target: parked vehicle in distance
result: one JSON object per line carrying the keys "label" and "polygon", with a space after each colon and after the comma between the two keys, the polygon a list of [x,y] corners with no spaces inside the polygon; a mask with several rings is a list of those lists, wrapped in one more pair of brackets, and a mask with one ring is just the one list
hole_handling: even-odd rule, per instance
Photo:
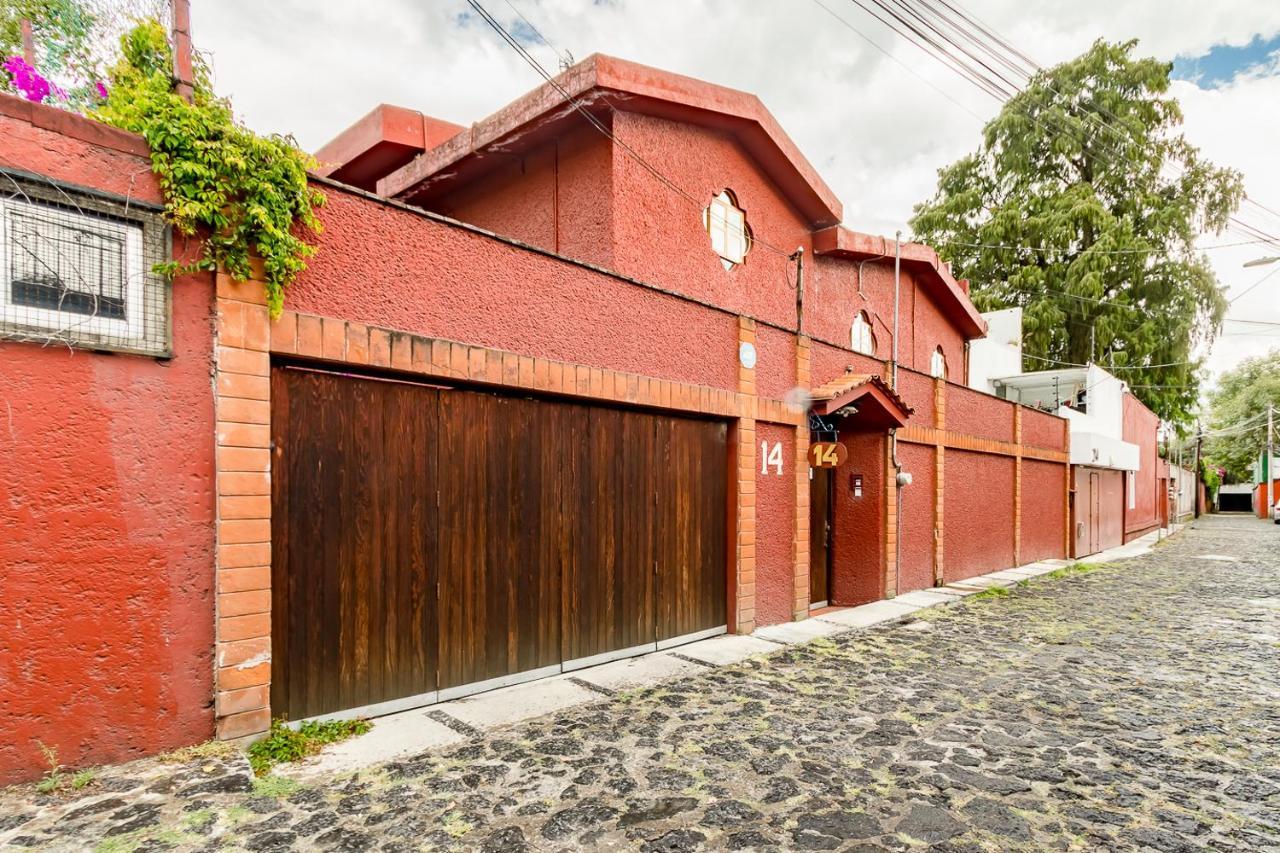
{"label": "parked vehicle in distance", "polygon": [[1280,524],[1280,500],[1277,500],[1276,504],[1272,507],[1272,515],[1274,523]]}

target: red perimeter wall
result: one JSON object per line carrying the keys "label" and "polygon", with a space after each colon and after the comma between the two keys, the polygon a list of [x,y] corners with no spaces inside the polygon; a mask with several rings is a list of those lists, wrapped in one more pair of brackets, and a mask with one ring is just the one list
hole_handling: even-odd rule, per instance
{"label": "red perimeter wall", "polygon": [[1024,459],[1022,465],[1021,516],[1022,520],[1020,561],[1024,564],[1041,560],[1066,557],[1063,526],[1066,521],[1066,490],[1070,467],[1063,464]]}
{"label": "red perimeter wall", "polygon": [[[1267,519],[1271,517],[1267,505],[1267,488],[1265,482],[1257,485],[1255,489],[1253,503],[1257,517]],[[1272,485],[1272,493],[1273,497],[1276,501],[1280,501],[1280,479],[1276,479]]]}
{"label": "red perimeter wall", "polygon": [[1139,469],[1135,476],[1135,507],[1128,510],[1127,497],[1122,487],[1123,533],[1124,541],[1128,541],[1150,531],[1160,524],[1160,502],[1159,485],[1157,433],[1160,419],[1135,397],[1127,392],[1123,399],[1123,440],[1139,445]]}
{"label": "red perimeter wall", "polygon": [[1007,457],[950,449],[945,453],[944,490],[944,576],[950,582],[1014,566],[1014,510],[1013,505],[1015,460]]}
{"label": "red perimeter wall", "polygon": [[[70,767],[125,760],[211,737],[214,536],[211,284],[204,277],[176,281],[173,291],[173,360],[16,343],[0,344],[0,460],[0,697],[0,784],[32,778],[47,769],[36,741],[57,749],[58,761]],[[55,110],[0,95],[0,164],[75,184],[156,202],[159,194],[139,140]]]}

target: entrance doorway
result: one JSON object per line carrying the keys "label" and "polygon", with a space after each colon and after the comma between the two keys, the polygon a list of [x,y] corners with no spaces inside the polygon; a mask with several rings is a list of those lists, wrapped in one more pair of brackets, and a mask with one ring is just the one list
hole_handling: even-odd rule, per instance
{"label": "entrance doorway", "polygon": [[831,518],[833,482],[833,468],[810,468],[810,609],[826,607],[830,600],[831,570]]}

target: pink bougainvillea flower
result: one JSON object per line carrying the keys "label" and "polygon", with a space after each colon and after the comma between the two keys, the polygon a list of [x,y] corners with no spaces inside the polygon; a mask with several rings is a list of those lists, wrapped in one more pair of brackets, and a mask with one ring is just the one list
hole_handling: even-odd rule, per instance
{"label": "pink bougainvillea flower", "polygon": [[95,92],[98,98],[105,101],[108,97],[108,92],[107,88],[103,82],[99,81],[95,83]]}
{"label": "pink bougainvillea flower", "polygon": [[31,101],[41,103],[55,88],[20,56],[15,55],[9,57],[0,67],[9,73],[13,86],[22,96]]}

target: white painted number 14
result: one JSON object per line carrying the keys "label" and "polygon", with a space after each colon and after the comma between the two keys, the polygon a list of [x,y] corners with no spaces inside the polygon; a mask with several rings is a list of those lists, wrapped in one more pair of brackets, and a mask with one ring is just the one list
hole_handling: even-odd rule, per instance
{"label": "white painted number 14", "polygon": [[783,472],[783,460],[782,447],[780,442],[774,442],[771,448],[767,441],[761,441],[761,474],[767,474],[770,466],[774,468],[774,475],[781,475]]}

